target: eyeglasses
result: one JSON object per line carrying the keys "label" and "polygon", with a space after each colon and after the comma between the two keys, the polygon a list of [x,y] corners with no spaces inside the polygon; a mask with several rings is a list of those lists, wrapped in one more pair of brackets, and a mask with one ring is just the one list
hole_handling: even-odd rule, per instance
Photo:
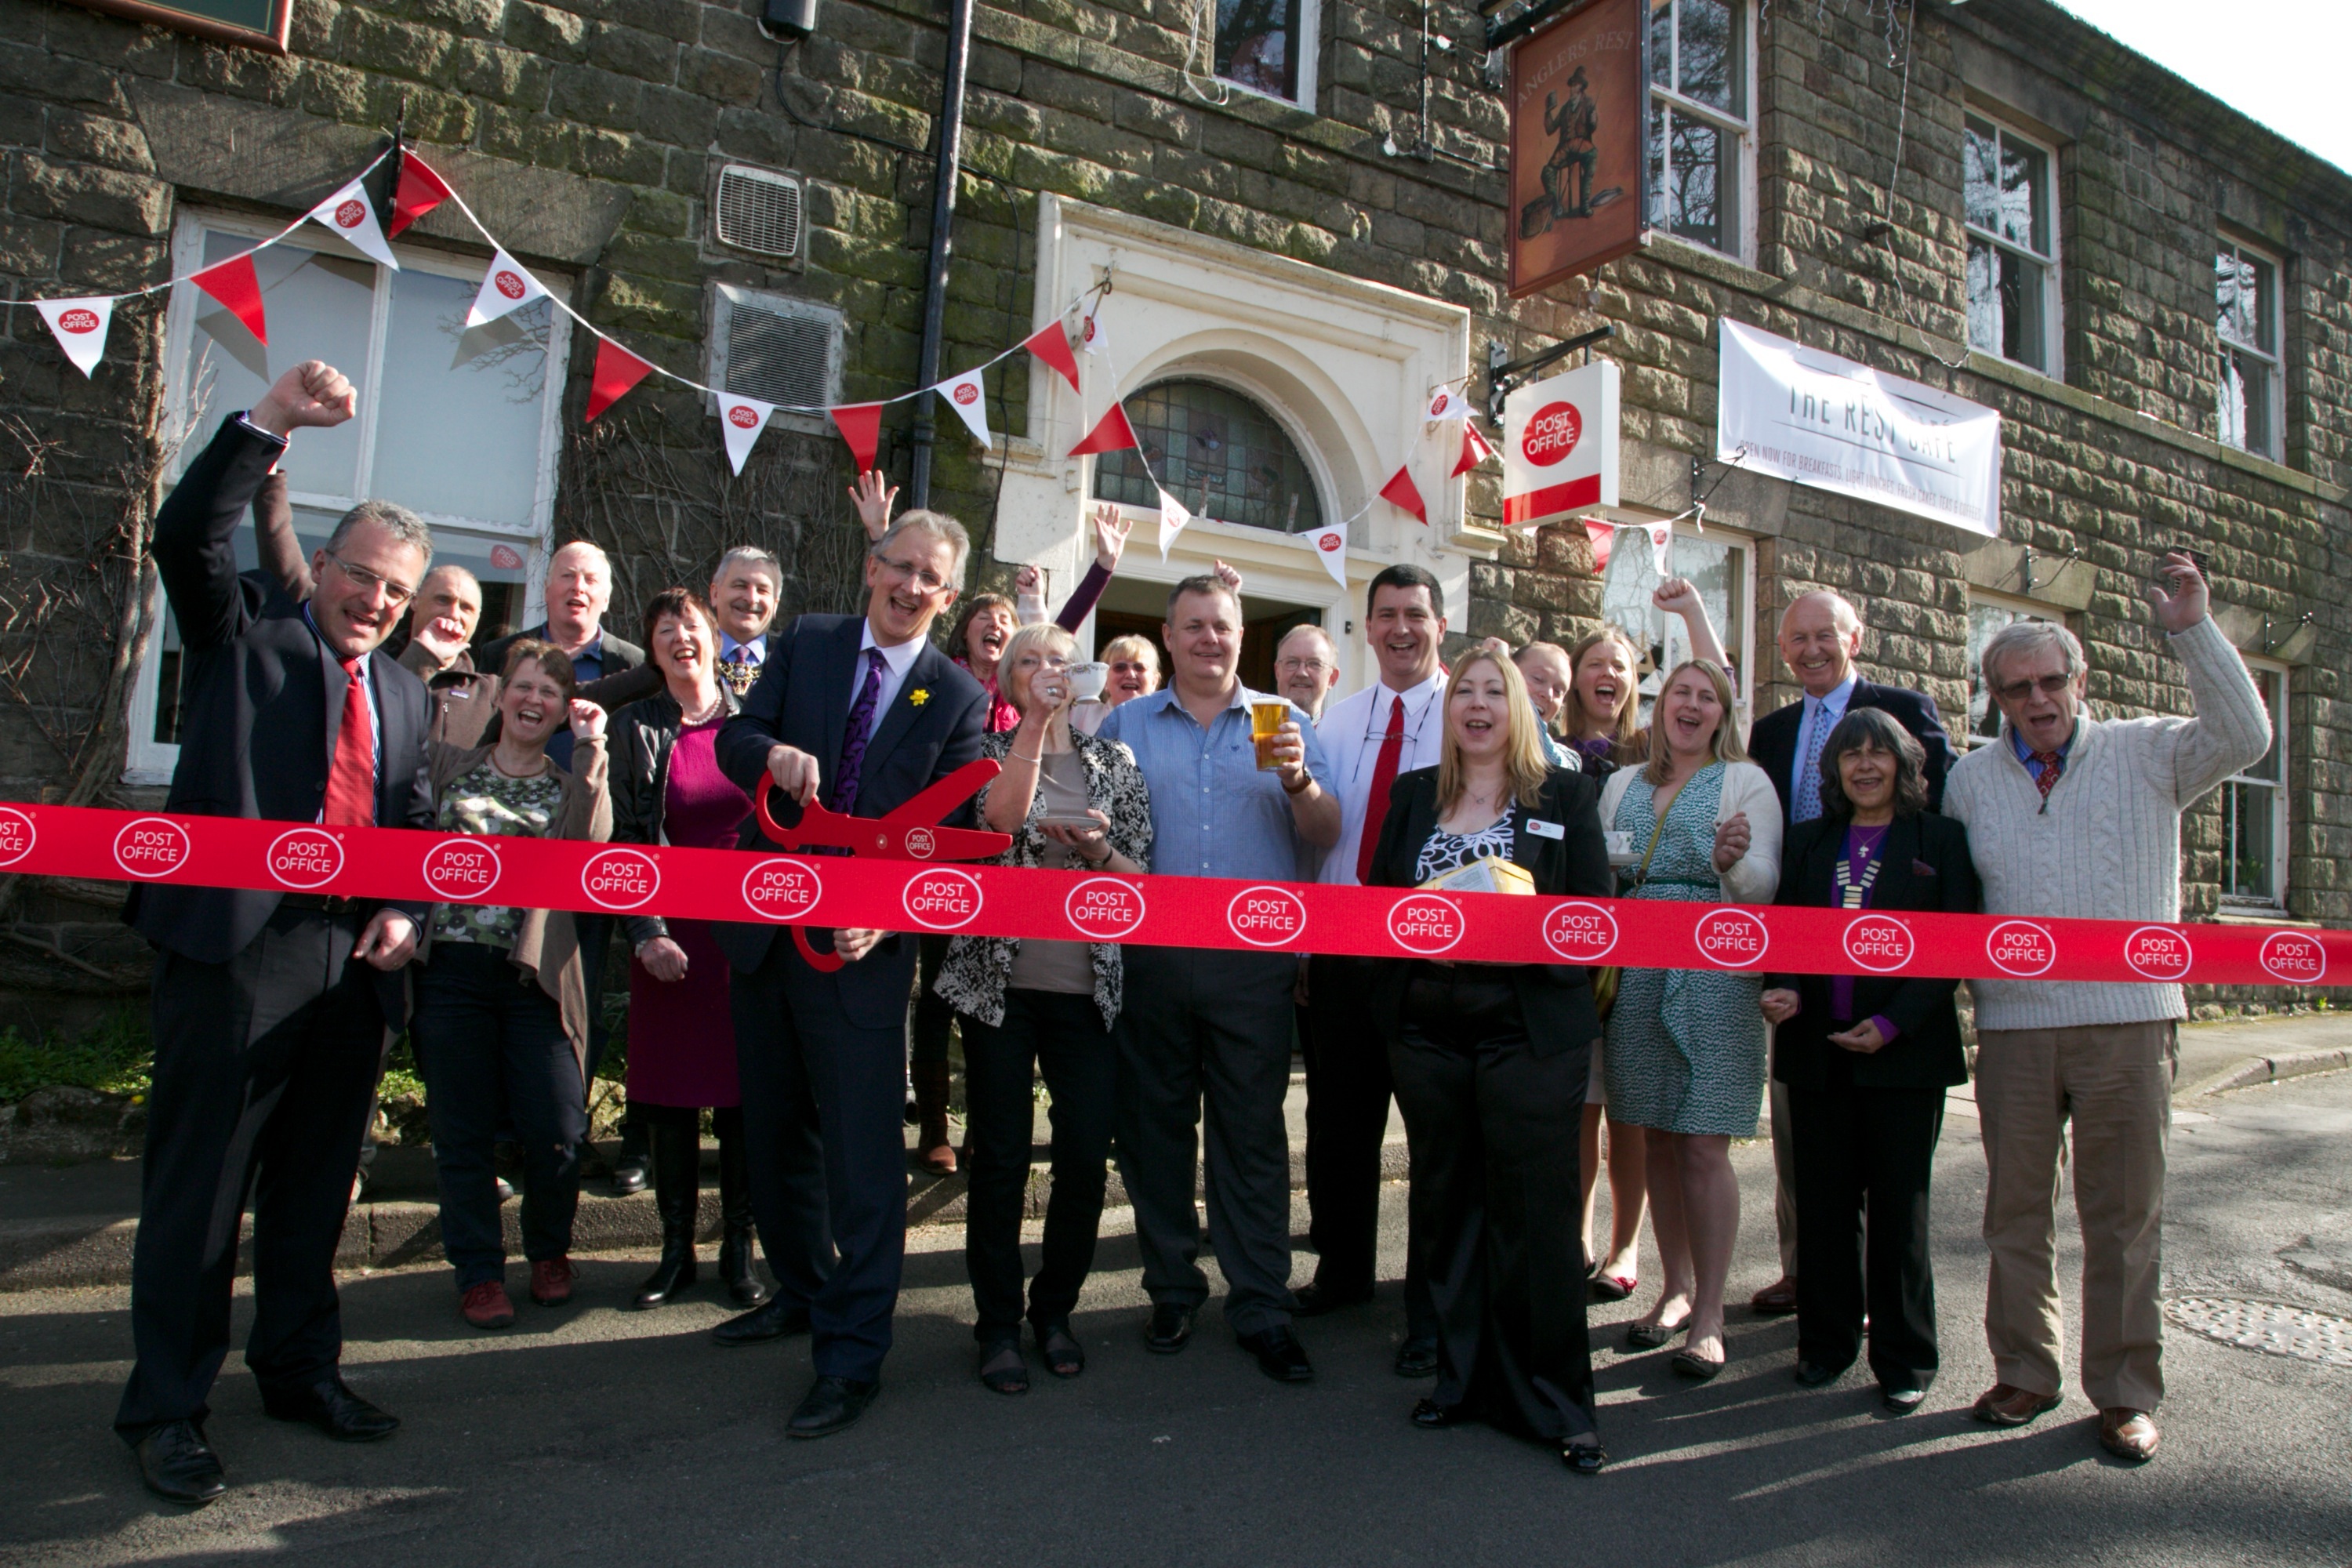
{"label": "eyeglasses", "polygon": [[886,556],[876,556],[875,562],[899,580],[910,582],[921,592],[927,595],[936,593],[947,586],[946,580],[937,572],[916,563],[893,560]]}
{"label": "eyeglasses", "polygon": [[1276,668],[1285,674],[1300,673],[1319,676],[1331,669],[1332,666],[1319,659],[1305,659],[1295,658],[1286,658],[1276,661]]}
{"label": "eyeglasses", "polygon": [[382,591],[391,605],[395,607],[406,604],[415,597],[416,589],[398,583],[375,572],[353,564],[331,551],[323,552],[354,586],[365,592]]}
{"label": "eyeglasses", "polygon": [[1109,668],[1112,673],[1126,675],[1142,675],[1150,672],[1150,667],[1139,661],[1120,661],[1110,664]]}
{"label": "eyeglasses", "polygon": [[2022,701],[2038,689],[2045,697],[2054,698],[2068,689],[2073,680],[2072,675],[2052,674],[2036,679],[2009,682],[1995,688],[1995,694],[2000,700],[2011,702]]}

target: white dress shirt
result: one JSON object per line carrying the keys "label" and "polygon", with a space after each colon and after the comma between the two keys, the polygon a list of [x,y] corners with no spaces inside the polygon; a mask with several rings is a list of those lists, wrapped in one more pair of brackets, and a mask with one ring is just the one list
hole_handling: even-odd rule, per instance
{"label": "white dress shirt", "polygon": [[914,661],[927,645],[925,637],[916,637],[894,647],[881,647],[876,639],[870,619],[862,625],[860,651],[850,685],[846,709],[854,710],[864,685],[866,664],[866,650],[878,647],[884,660],[875,711],[874,731],[878,731],[883,715],[888,711]]}
{"label": "white dress shirt", "polygon": [[1315,730],[1331,772],[1320,781],[1338,796],[1342,807],[1342,832],[1337,844],[1324,853],[1318,880],[1328,885],[1357,886],[1356,869],[1364,836],[1379,834],[1381,824],[1366,822],[1374,775],[1395,702],[1402,697],[1404,712],[1404,739],[1398,763],[1398,774],[1439,763],[1444,732],[1443,697],[1448,676],[1442,670],[1402,693],[1378,682],[1329,704]]}

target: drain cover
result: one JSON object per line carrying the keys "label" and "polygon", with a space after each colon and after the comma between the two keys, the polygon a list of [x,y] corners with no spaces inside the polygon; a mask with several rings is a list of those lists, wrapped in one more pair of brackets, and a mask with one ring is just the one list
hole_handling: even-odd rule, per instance
{"label": "drain cover", "polygon": [[2352,1320],[2307,1309],[2271,1302],[2234,1299],[2178,1298],[2164,1302],[2164,1314],[2178,1325],[2209,1338],[2242,1348],[2335,1366],[2352,1368]]}

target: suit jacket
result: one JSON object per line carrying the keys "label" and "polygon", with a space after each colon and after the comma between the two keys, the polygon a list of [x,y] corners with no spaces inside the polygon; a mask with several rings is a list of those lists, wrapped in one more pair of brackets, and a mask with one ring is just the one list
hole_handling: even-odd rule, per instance
{"label": "suit jacket", "polygon": [[[312,824],[320,815],[350,679],[296,602],[263,573],[237,574],[233,537],[280,447],[232,417],[189,468],[156,518],[152,552],[184,643],[182,747],[164,809],[173,812]],[[250,943],[278,908],[281,891],[152,884],[131,888],[123,917],[153,944],[198,962],[222,963]],[[380,648],[368,656],[383,752],[376,781],[375,820],[380,826],[430,827],[434,810],[425,757],[429,701],[424,684]],[[422,924],[429,905],[400,905]],[[403,1009],[393,1004],[386,1015],[396,1022]]]}
{"label": "suit jacket", "polygon": [[[639,668],[646,662],[644,649],[605,629],[602,635],[602,680]],[[475,662],[481,672],[493,676],[501,676],[512,645],[525,637],[546,638],[547,627],[543,621],[539,626],[507,636],[483,646]]]}
{"label": "suit jacket", "polygon": [[[1539,895],[1613,898],[1616,887],[1598,811],[1601,784],[1581,773],[1555,769],[1544,786],[1541,805],[1532,813],[1521,811],[1510,858],[1531,874]],[[1507,966],[1518,995],[1534,1055],[1552,1056],[1575,1047],[1599,1044],[1601,1027],[1584,964],[1538,963]],[[1370,868],[1370,885],[1406,889],[1417,885],[1417,858],[1438,821],[1437,768],[1423,768],[1397,775]],[[1391,1034],[1401,1020],[1404,993],[1416,960],[1381,960],[1372,992],[1374,1016]],[[1558,839],[1527,830],[1530,818],[1558,824],[1564,831]]]}
{"label": "suit jacket", "polygon": [[[1926,752],[1924,773],[1929,812],[1939,809],[1946,772],[1957,757],[1934,700],[1922,691],[1858,680],[1845,711],[1870,707],[1888,712],[1921,744]],[[1801,698],[1754,721],[1747,745],[1751,758],[1768,773],[1780,800],[1784,827],[1790,825],[1797,744],[1803,719],[1803,702]]]}
{"label": "suit jacket", "polygon": [[[822,790],[838,774],[865,617],[805,615],[772,645],[761,674],[737,713],[721,728],[715,749],[719,767],[748,794],[767,789],[767,754],[775,744],[790,745],[817,758]],[[856,815],[883,816],[941,777],[981,756],[989,697],[971,676],[927,642],[916,658],[888,708],[878,715],[862,763]],[[904,1014],[918,953],[915,938],[902,931],[887,939],[866,956],[837,972],[840,994],[851,1022],[862,1027],[889,1026]],[[714,931],[734,968],[747,973],[760,969],[779,932],[772,926],[720,923]],[[754,816],[745,822],[740,848],[772,852]],[[788,825],[798,818],[798,805],[780,798],[775,812]],[[964,826],[971,816],[969,802],[948,820]],[[811,940],[822,950],[827,934],[812,929]]]}
{"label": "suit jacket", "polygon": [[[1800,992],[1801,1011],[1777,1027],[1773,1054],[1775,1077],[1801,1088],[1827,1087],[1829,1062],[1842,1058],[1850,1065],[1856,1086],[1884,1088],[1938,1088],[1967,1082],[1965,1054],[1954,998],[1958,981],[1923,977],[1855,976],[1853,1009],[1855,1022],[1882,1015],[1897,1027],[1897,1037],[1875,1054],[1851,1053],[1826,1039],[1839,1026],[1831,1017],[1831,976],[1772,974],[1764,984]],[[1980,907],[1980,888],[1962,825],[1930,813],[1897,815],[1882,845],[1882,869],[1873,887],[1871,910],[1975,913]],[[1823,817],[1795,826],[1784,849],[1778,904],[1822,908],[1834,907],[1834,870],[1844,846],[1847,819]]]}

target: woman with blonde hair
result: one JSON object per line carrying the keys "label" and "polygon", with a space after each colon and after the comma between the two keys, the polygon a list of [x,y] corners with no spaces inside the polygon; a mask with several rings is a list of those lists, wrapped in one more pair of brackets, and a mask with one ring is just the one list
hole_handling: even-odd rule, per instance
{"label": "woman with blonde hair", "polygon": [[[1724,1366],[1723,1292],[1738,1229],[1739,1194],[1727,1152],[1731,1139],[1754,1137],[1764,1089],[1766,1052],[1759,973],[1736,970],[1625,969],[1608,1024],[1604,1058],[1612,1121],[1644,1128],[1652,1221],[1665,1275],[1660,1300],[1628,1330],[1632,1346],[1655,1349],[1687,1330],[1689,1342],[1673,1361],[1676,1372],[1703,1380]],[[1601,817],[1640,850],[1638,862],[1623,869],[1622,897],[1675,901],[1768,903],[1778,889],[1781,826],[1777,794],[1764,771],[1745,758],[1729,676],[1713,661],[1692,658],[1669,673],[1655,705],[1646,765],[1620,769],[1603,787]]]}
{"label": "woman with blonde hair", "polygon": [[[1567,1226],[1591,1050],[1601,1029],[1583,965],[1463,963],[1427,959],[1383,962],[1373,993],[1411,1147],[1410,1244],[1438,1322],[1438,1385],[1411,1414],[1426,1429],[1479,1418],[1546,1442],[1580,1473],[1596,1472],[1605,1461],[1597,1431],[1585,1316],[1584,1262]],[[1440,765],[1398,775],[1366,883],[1405,889],[1486,858],[1508,861],[1528,873],[1539,895],[1602,897],[1612,889],[1592,778],[1545,764],[1525,683],[1509,658],[1483,650],[1465,658],[1447,682]]]}

